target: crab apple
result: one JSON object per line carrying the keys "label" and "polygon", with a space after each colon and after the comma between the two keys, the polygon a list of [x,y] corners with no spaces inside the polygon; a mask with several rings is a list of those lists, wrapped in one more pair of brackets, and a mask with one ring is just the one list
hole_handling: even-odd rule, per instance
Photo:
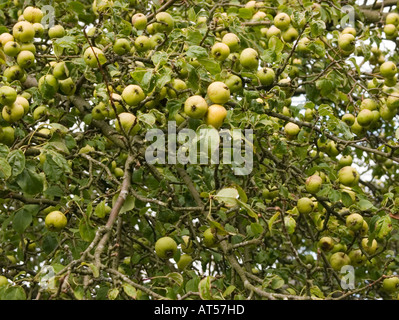
{"label": "crab apple", "polygon": [[133,27],[137,29],[138,30],[143,30],[146,28],[147,24],[147,18],[144,14],[140,13],[137,13],[133,15],[131,20]]}
{"label": "crab apple", "polygon": [[310,198],[306,197],[301,197],[297,202],[297,208],[300,214],[307,214],[311,213],[314,209],[315,205],[313,201]]}
{"label": "crab apple", "polygon": [[360,176],[356,169],[350,166],[346,166],[342,168],[341,168],[338,173],[338,177],[339,181],[342,185],[351,187],[357,184],[359,180]]}
{"label": "crab apple", "polygon": [[314,194],[318,193],[321,188],[322,184],[322,178],[318,175],[313,175],[309,177],[308,177],[305,183],[305,187],[308,193]]}
{"label": "crab apple", "polygon": [[262,85],[270,86],[274,82],[275,78],[275,73],[273,69],[265,67],[260,69],[257,72],[257,76],[259,80]]}
{"label": "crab apple", "polygon": [[60,211],[52,211],[46,216],[45,220],[45,224],[47,228],[51,231],[60,231],[66,227],[67,223],[68,222],[66,217],[65,214]]}
{"label": "crab apple", "polygon": [[122,95],[123,100],[130,106],[135,106],[145,99],[145,94],[141,87],[139,85],[135,85],[131,84],[132,85],[129,85],[123,90]]}
{"label": "crab apple", "polygon": [[7,105],[14,103],[17,97],[17,91],[13,88],[9,86],[3,86],[1,87],[0,88],[0,104]]}
{"label": "crab apple", "polygon": [[236,34],[232,33],[227,33],[223,36],[222,41],[222,43],[227,44],[231,52],[237,51],[240,47],[240,40],[238,36]]}
{"label": "crab apple", "polygon": [[397,68],[395,63],[391,61],[385,61],[380,67],[380,71],[381,75],[385,78],[390,78],[395,76],[397,72]]}
{"label": "crab apple", "polygon": [[123,112],[119,114],[118,113],[119,122],[118,119],[115,122],[115,128],[117,132],[122,133],[124,133],[123,132],[132,136],[136,134],[140,129],[140,125],[136,122],[137,118],[131,113]]}
{"label": "crab apple", "polygon": [[29,6],[25,8],[23,12],[23,16],[25,20],[31,23],[40,23],[43,17],[43,12],[38,8],[30,6]]}
{"label": "crab apple", "polygon": [[6,43],[3,48],[4,53],[8,56],[13,57],[17,56],[20,51],[21,51],[21,47],[20,44],[14,41],[10,41]]}
{"label": "crab apple", "polygon": [[363,227],[363,223],[364,219],[363,218],[360,214],[356,213],[351,213],[353,214],[348,215],[346,219],[346,225],[349,230],[354,231],[358,231]]}
{"label": "crab apple", "polygon": [[205,123],[212,126],[217,129],[219,129],[222,125],[227,115],[227,110],[222,105],[216,104],[210,105],[205,116]]}
{"label": "crab apple", "polygon": [[230,53],[230,49],[228,45],[222,42],[218,42],[213,45],[211,49],[211,53],[214,58],[219,61],[223,61],[226,60]]}
{"label": "crab apple", "polygon": [[208,105],[206,101],[203,97],[198,95],[194,95],[185,100],[184,109],[185,114],[191,118],[198,119],[199,119],[203,118],[208,110]]}
{"label": "crab apple", "polygon": [[228,86],[224,83],[219,81],[217,81],[210,84],[207,89],[207,94],[209,98],[213,103],[218,104],[223,104],[229,101],[230,97],[230,90]]}
{"label": "crab apple", "polygon": [[52,27],[51,27],[48,31],[49,38],[52,39],[57,38],[61,38],[65,36],[65,30],[63,26],[61,25],[56,25]]}
{"label": "crab apple", "polygon": [[84,55],[84,60],[87,65],[92,68],[97,68],[98,64],[102,65],[107,61],[105,56],[102,50],[96,47],[89,47],[85,50]]}
{"label": "crab apple", "polygon": [[275,16],[273,21],[275,26],[281,30],[284,30],[288,28],[291,22],[290,16],[287,14],[283,12],[279,13]]}
{"label": "crab apple", "polygon": [[240,55],[240,63],[244,68],[251,69],[255,69],[258,67],[259,63],[259,57],[258,53],[255,49],[249,48],[247,48],[243,50]]}
{"label": "crab apple", "polygon": [[243,86],[242,80],[239,76],[232,74],[225,80],[225,84],[229,87],[231,93],[234,93],[239,92],[242,90]]}
{"label": "crab apple", "polygon": [[24,107],[20,104],[14,102],[13,104],[9,105],[5,105],[2,110],[2,115],[3,119],[9,123],[13,123],[19,120],[24,116],[25,112],[25,111]]}
{"label": "crab apple", "polygon": [[24,69],[34,66],[35,62],[35,55],[30,51],[24,50],[19,53],[17,57],[17,62],[20,67]]}
{"label": "crab apple", "polygon": [[21,42],[30,42],[34,39],[35,33],[34,27],[33,26],[30,22],[26,21],[21,21],[16,23],[13,27],[13,34],[14,38]]}
{"label": "crab apple", "polygon": [[155,18],[156,22],[154,24],[154,28],[156,32],[164,33],[163,32],[169,33],[173,30],[174,26],[174,20],[172,16],[169,13],[165,12],[160,12],[156,14]]}
{"label": "crab apple", "polygon": [[131,49],[130,41],[124,38],[120,38],[116,40],[113,46],[113,49],[116,54],[121,55],[127,54]]}
{"label": "crab apple", "polygon": [[333,254],[332,254],[329,260],[330,263],[332,268],[336,271],[340,271],[345,265],[349,265],[351,264],[351,260],[349,256],[343,252],[337,252]]}
{"label": "crab apple", "polygon": [[155,246],[155,251],[158,257],[164,259],[168,259],[174,256],[174,255],[177,251],[177,246],[176,242],[170,237],[167,236],[160,238],[156,241]]}

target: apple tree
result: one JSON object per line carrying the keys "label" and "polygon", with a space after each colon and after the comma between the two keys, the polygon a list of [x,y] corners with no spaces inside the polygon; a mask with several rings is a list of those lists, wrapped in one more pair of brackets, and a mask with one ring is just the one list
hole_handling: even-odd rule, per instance
{"label": "apple tree", "polygon": [[[109,0],[55,1],[7,0],[0,3],[0,299],[214,299],[218,300],[263,299],[397,299],[399,292],[398,262],[399,176],[399,132],[398,127],[399,87],[397,80],[399,14],[396,0],[358,1],[275,0],[261,1],[221,0]],[[195,134],[190,144],[180,139],[176,146],[183,153],[193,151],[204,129],[216,143],[226,131],[230,140],[251,150],[251,169],[238,175],[232,149],[218,145],[219,161],[226,153],[234,162],[183,163],[167,157],[166,161],[150,162],[146,155],[154,140],[161,142],[169,156],[173,145],[168,143],[183,131]],[[251,137],[237,134],[252,129]],[[156,139],[150,140],[148,132],[156,132]]]}

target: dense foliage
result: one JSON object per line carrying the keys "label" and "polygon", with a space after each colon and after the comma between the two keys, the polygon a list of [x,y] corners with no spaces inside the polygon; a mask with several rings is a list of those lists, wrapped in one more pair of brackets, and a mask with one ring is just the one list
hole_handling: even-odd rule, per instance
{"label": "dense foliage", "polygon": [[[396,73],[399,18],[395,1],[353,1],[267,0],[263,2],[231,0],[153,0],[35,1],[7,0],[0,3],[0,101],[2,109],[0,143],[0,299],[396,299],[398,295],[398,190],[399,134],[398,125],[399,90]],[[154,163],[147,162],[144,154],[152,142],[145,138],[150,129],[160,129],[168,138],[170,121],[177,121],[177,130],[210,128],[212,138],[221,129],[253,130],[253,169],[243,175],[237,174],[234,164]],[[231,139],[243,145],[248,142],[243,136],[232,134]]]}

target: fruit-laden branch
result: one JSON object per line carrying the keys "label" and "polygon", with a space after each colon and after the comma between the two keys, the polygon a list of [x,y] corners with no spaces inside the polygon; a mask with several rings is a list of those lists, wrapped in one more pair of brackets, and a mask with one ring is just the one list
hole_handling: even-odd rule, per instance
{"label": "fruit-laden branch", "polygon": [[129,193],[129,189],[131,184],[132,171],[131,167],[135,158],[133,154],[129,154],[127,159],[125,163],[125,167],[122,185],[121,186],[120,192],[116,201],[111,211],[107,222],[105,226],[107,232],[103,236],[99,242],[95,251],[94,256],[95,262],[97,267],[100,267],[101,265],[100,257],[110,236],[113,226],[126,199]]}
{"label": "fruit-laden branch", "polygon": [[148,15],[147,18],[149,20],[153,18],[157,13],[165,11],[174,4],[177,0],[170,0],[167,2],[162,6],[155,12]]}
{"label": "fruit-laden branch", "polygon": [[[104,121],[98,120],[93,119],[90,124],[101,130],[105,137],[106,137],[118,147],[124,149],[126,149],[125,137],[124,137],[119,134],[108,124]],[[70,96],[70,100],[73,104],[82,114],[86,114],[86,111],[91,108],[88,102],[81,97],[77,95]],[[25,88],[38,87],[38,83],[36,79],[32,76],[28,76],[24,84],[23,84]]]}
{"label": "fruit-laden branch", "polygon": [[4,198],[15,199],[27,204],[31,204],[48,205],[54,206],[59,204],[59,202],[48,199],[40,198],[27,198],[20,194],[19,194],[11,192],[10,193],[1,197]]}
{"label": "fruit-laden branch", "polygon": [[302,127],[306,127],[310,128],[319,133],[325,135],[329,139],[343,145],[348,145],[361,150],[381,156],[387,158],[389,158],[394,161],[399,163],[399,158],[391,155],[391,153],[387,153],[379,150],[363,146],[358,144],[354,141],[345,140],[325,132],[321,129],[311,123],[306,122],[289,117],[276,112],[270,111],[265,111],[268,115],[287,121],[292,122]]}

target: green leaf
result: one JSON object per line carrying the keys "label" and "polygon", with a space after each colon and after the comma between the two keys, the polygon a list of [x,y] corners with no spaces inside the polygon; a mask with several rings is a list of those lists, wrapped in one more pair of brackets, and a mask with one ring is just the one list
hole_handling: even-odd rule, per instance
{"label": "green leaf", "polygon": [[345,207],[349,207],[353,204],[352,197],[346,192],[341,192],[341,199]]}
{"label": "green leaf", "polygon": [[386,237],[391,232],[392,228],[392,223],[391,219],[389,215],[385,215],[385,216],[378,220],[377,221],[375,226],[375,230],[376,238],[380,240]]}
{"label": "green leaf", "polygon": [[19,185],[23,192],[31,195],[35,195],[43,191],[44,184],[44,180],[43,176],[37,173],[31,169],[25,168],[21,174],[16,177],[16,181],[18,185]]}
{"label": "green leaf", "polygon": [[12,174],[12,169],[10,165],[9,164],[6,159],[2,158],[0,158],[0,179],[2,179],[7,180]]}
{"label": "green leaf", "polygon": [[254,235],[256,236],[260,234],[264,231],[264,228],[258,223],[251,223],[251,229]]}
{"label": "green leaf", "polygon": [[97,205],[94,211],[94,213],[97,217],[102,218],[104,218],[106,215],[106,204],[105,200],[103,200]]}
{"label": "green leaf", "polygon": [[119,289],[115,288],[114,288],[110,290],[109,290],[107,295],[110,300],[114,300],[118,297],[119,293]]}
{"label": "green leaf", "polygon": [[227,287],[223,294],[223,297],[227,297],[227,296],[231,295],[236,288],[235,286],[231,285],[228,287]]}
{"label": "green leaf", "polygon": [[238,14],[240,18],[247,20],[247,19],[251,19],[253,15],[253,13],[251,9],[247,8],[241,8],[238,10]]}
{"label": "green leaf", "polygon": [[12,223],[13,227],[18,233],[22,234],[25,230],[31,223],[33,219],[32,220],[32,216],[34,216],[39,212],[40,206],[38,205],[26,205],[16,212]]}
{"label": "green leaf", "polygon": [[25,157],[24,153],[20,150],[14,150],[9,153],[7,160],[8,162],[11,167],[11,173],[14,177],[20,174],[24,170],[25,166]]}
{"label": "green leaf", "polygon": [[195,58],[199,59],[204,58],[208,58],[208,53],[206,49],[200,46],[190,46],[187,51],[186,54],[187,57],[191,58]]}
{"label": "green leaf", "polygon": [[198,62],[205,67],[205,69],[213,75],[220,74],[221,70],[220,64],[217,62],[213,60],[205,59],[198,59]]}
{"label": "green leaf", "polygon": [[365,199],[361,199],[358,203],[359,208],[363,211],[368,210],[372,208],[373,208],[373,204],[369,201]]}
{"label": "green leaf", "polygon": [[151,58],[152,62],[153,60],[154,65],[158,65],[161,66],[167,63],[168,59],[168,56],[166,52],[160,51],[158,51],[154,53],[154,54]]}
{"label": "green leaf", "polygon": [[83,262],[81,264],[82,266],[86,266],[90,268],[92,271],[94,277],[97,278],[99,277],[100,273],[99,274],[99,270],[93,263],[89,263]]}
{"label": "green leaf", "polygon": [[130,297],[134,299],[138,298],[137,297],[137,290],[131,285],[125,282],[124,282],[122,286],[125,293]]}
{"label": "green leaf", "polygon": [[280,215],[280,211],[277,211],[270,219],[268,222],[268,227],[271,234],[272,234],[272,227],[274,223]]}
{"label": "green leaf", "polygon": [[211,282],[214,278],[211,276],[207,276],[199,282],[198,288],[200,296],[202,300],[212,300],[211,283]]}
{"label": "green leaf", "polygon": [[26,294],[22,287],[18,286],[13,286],[8,288],[4,291],[4,292],[1,297],[1,300],[26,300]]}
{"label": "green leaf", "polygon": [[270,286],[271,284],[271,288],[274,290],[280,289],[284,284],[285,283],[283,279],[279,276],[276,275],[272,280]]}
{"label": "green leaf", "polygon": [[[124,213],[131,210],[135,207],[135,199],[133,196],[129,195],[128,195],[120,210],[120,214]],[[114,206],[119,195],[119,192],[117,195],[116,193],[112,200],[112,206]]]}
{"label": "green leaf", "polygon": [[182,285],[184,281],[184,280],[183,276],[180,273],[174,272],[167,274],[167,276],[165,276],[174,282],[179,286],[183,286]]}
{"label": "green leaf", "polygon": [[90,242],[94,239],[95,235],[95,229],[91,226],[89,224],[85,219],[81,219],[79,225],[79,232],[82,239],[87,242]]}
{"label": "green leaf", "polygon": [[239,196],[237,189],[233,188],[226,188],[222,189],[213,197],[220,202],[222,202],[228,207],[233,207],[238,204],[238,201],[237,200]]}
{"label": "green leaf", "polygon": [[315,38],[323,34],[324,30],[326,29],[326,25],[325,25],[324,21],[320,20],[315,20],[317,21],[311,21],[310,24],[310,28],[312,37]]}

